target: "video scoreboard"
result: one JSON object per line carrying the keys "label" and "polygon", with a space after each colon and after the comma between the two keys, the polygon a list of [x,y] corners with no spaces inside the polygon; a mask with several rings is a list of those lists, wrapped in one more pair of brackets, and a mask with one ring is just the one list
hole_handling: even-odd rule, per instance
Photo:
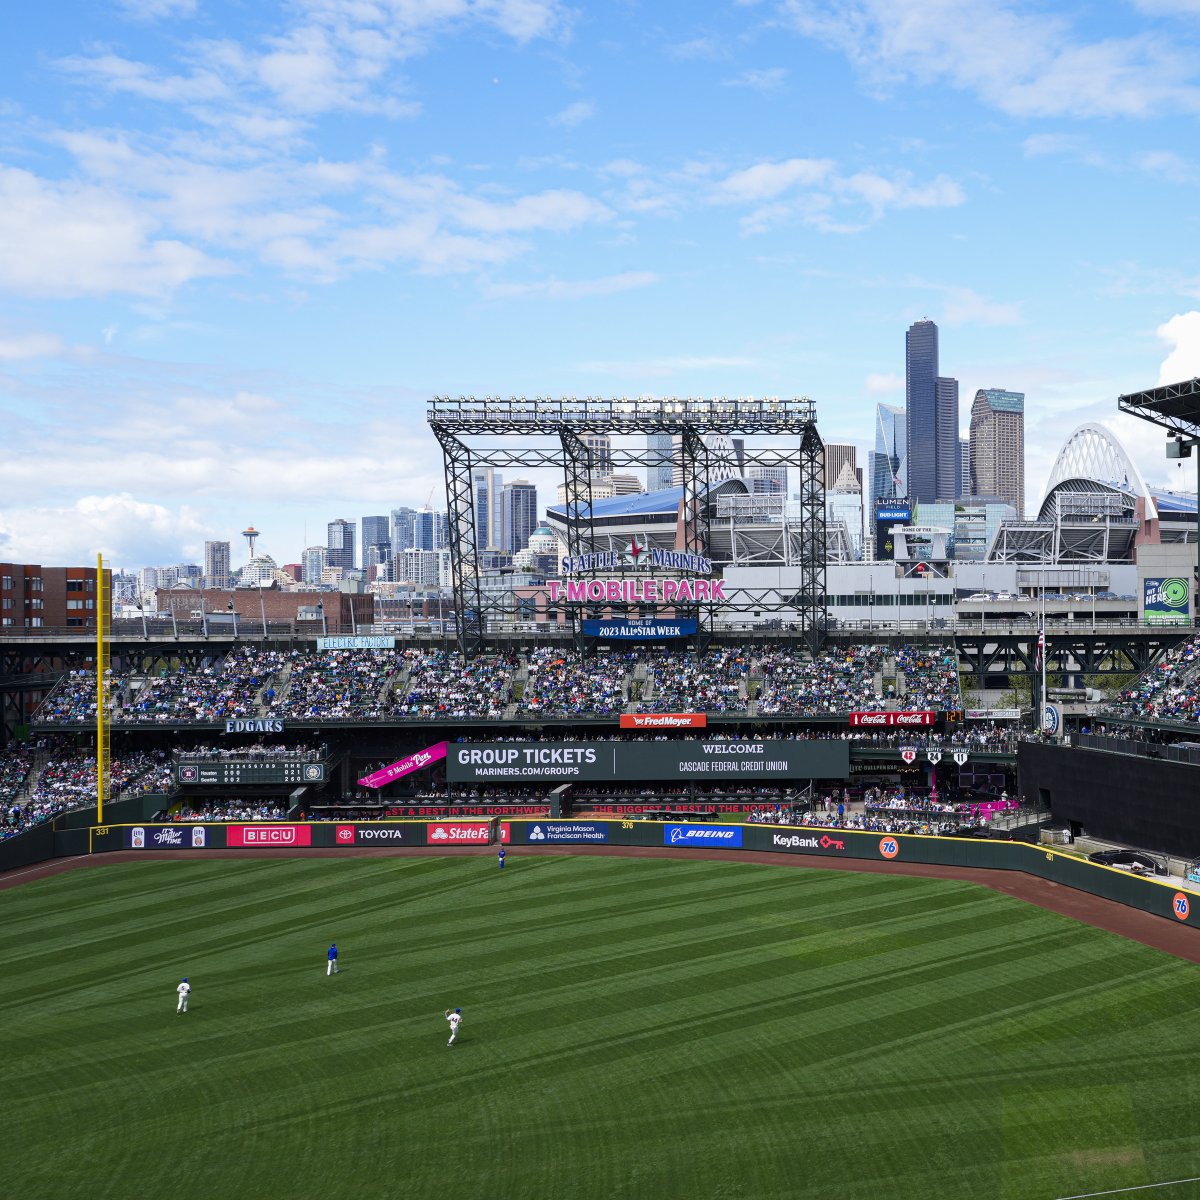
{"label": "video scoreboard", "polygon": [[176,780],[180,786],[217,786],[221,787],[284,784],[320,784],[326,781],[326,763],[307,760],[264,760],[259,758],[216,760],[177,760],[175,767]]}

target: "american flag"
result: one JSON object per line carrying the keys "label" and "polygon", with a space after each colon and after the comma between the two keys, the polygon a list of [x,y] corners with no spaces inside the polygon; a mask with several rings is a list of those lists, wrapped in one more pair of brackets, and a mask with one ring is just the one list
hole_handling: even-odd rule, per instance
{"label": "american flag", "polygon": [[1045,648],[1045,633],[1043,627],[1039,632],[1037,647],[1037,665],[1040,670],[1044,660]]}

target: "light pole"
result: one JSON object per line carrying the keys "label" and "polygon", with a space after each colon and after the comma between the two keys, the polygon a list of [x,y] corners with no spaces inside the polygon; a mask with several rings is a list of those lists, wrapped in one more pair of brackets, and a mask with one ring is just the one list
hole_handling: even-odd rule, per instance
{"label": "light pole", "polygon": [[235,597],[232,595],[227,607],[233,618],[233,636],[236,641],[238,637],[237,612],[235,605]]}
{"label": "light pole", "polygon": [[148,635],[146,617],[142,600],[140,598],[137,602],[137,606],[140,615],[143,632],[143,639],[148,641]]}
{"label": "light pole", "polygon": [[869,622],[869,631],[873,633],[874,627],[874,617],[873,619],[875,600],[875,596],[873,582],[873,573],[869,575],[869,594],[868,598]]}
{"label": "light pole", "polygon": [[326,620],[323,601],[318,601],[317,608],[320,615],[322,630],[322,636],[327,637],[327,631]]}
{"label": "light pole", "polygon": [[265,641],[266,633],[266,623],[265,604],[262,591],[261,580],[258,589],[260,604],[260,609],[262,625],[262,640]]}

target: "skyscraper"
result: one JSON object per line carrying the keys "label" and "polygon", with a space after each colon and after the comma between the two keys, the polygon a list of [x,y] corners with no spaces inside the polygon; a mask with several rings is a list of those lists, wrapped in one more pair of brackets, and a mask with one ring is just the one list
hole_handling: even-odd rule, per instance
{"label": "skyscraper", "polygon": [[607,434],[586,432],[580,435],[580,439],[591,452],[591,473],[593,478],[610,476],[613,470],[611,439]]}
{"label": "skyscraper", "polygon": [[969,459],[969,449],[970,443],[969,438],[960,438],[959,443],[960,453],[959,460],[958,497],[966,497],[972,495]]}
{"label": "skyscraper", "polygon": [[403,506],[390,510],[392,554],[398,554],[414,545],[414,536],[413,523],[417,513],[415,509]]}
{"label": "skyscraper", "polygon": [[231,586],[231,547],[229,541],[206,541],[204,561],[204,587],[215,588],[225,589]]}
{"label": "skyscraper", "polygon": [[961,494],[961,455],[959,425],[959,384],[956,378],[939,376],[935,381],[937,463],[936,478],[937,499],[954,500]]}
{"label": "skyscraper", "polygon": [[475,512],[476,540],[478,549],[498,549],[502,534],[500,491],[503,485],[501,476],[490,467],[473,467],[471,472],[473,504]]}
{"label": "skyscraper", "polygon": [[301,557],[301,568],[302,582],[311,585],[320,584],[326,563],[327,548],[320,546],[311,546],[304,550]]}
{"label": "skyscraper", "polygon": [[355,565],[355,523],[339,518],[327,524],[327,545],[326,566],[343,570],[353,570]]}
{"label": "skyscraper", "polygon": [[787,496],[788,470],[786,466],[752,465],[746,469],[746,478],[751,494],[774,494]]}
{"label": "skyscraper", "polygon": [[907,490],[910,500],[931,502],[941,498],[955,498],[957,477],[959,472],[958,385],[956,378],[939,376],[938,328],[933,321],[923,320],[911,325],[906,334],[906,384]]}
{"label": "skyscraper", "polygon": [[652,433],[647,436],[647,491],[665,490],[672,487],[674,442],[671,433]]}
{"label": "skyscraper", "polygon": [[870,478],[869,483],[869,511],[874,512],[876,500],[899,498],[907,496],[907,431],[905,409],[880,403],[876,405],[875,448],[869,455]]}
{"label": "skyscraper", "polygon": [[857,446],[849,444],[826,442],[825,450],[824,489],[833,492],[842,473],[842,469],[848,461],[853,471],[857,466]]}
{"label": "skyscraper", "polygon": [[517,552],[527,547],[529,537],[537,526],[538,499],[536,486],[526,480],[517,480],[503,486],[502,495],[502,532],[501,549],[511,553]]}
{"label": "skyscraper", "polygon": [[391,552],[391,534],[389,517],[384,515],[363,516],[361,523],[362,535],[362,564],[364,568],[386,561]]}
{"label": "skyscraper", "polygon": [[1019,516],[1024,513],[1024,394],[1000,389],[982,389],[976,392],[971,412],[969,475],[972,495],[998,497],[1014,507]]}

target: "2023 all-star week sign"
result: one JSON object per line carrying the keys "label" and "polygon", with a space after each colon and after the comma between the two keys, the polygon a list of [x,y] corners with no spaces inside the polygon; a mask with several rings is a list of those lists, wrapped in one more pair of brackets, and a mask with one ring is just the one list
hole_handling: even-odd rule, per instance
{"label": "2023 all-star week sign", "polygon": [[787,779],[847,779],[849,775],[849,746],[847,742],[690,740],[665,742],[451,743],[447,761],[448,782],[488,782],[512,780],[549,781],[724,780],[734,782]]}

